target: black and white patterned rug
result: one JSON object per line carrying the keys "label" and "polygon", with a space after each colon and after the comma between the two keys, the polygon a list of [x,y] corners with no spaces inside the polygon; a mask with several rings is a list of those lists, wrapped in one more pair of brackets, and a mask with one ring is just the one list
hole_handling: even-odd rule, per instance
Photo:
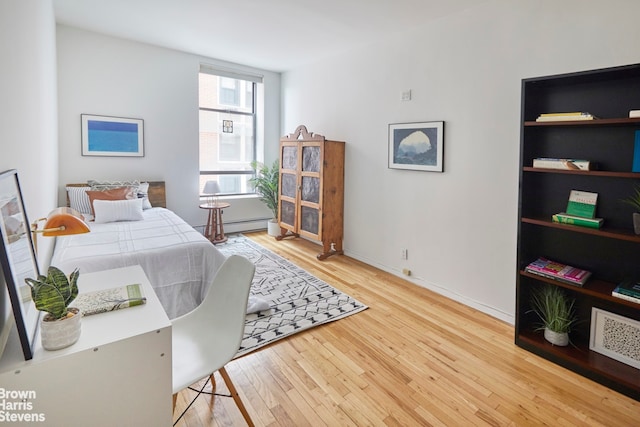
{"label": "black and white patterned rug", "polygon": [[364,310],[368,307],[324,282],[278,255],[254,242],[242,235],[229,236],[227,243],[215,246],[227,256],[234,254],[245,256],[255,264],[256,270],[250,294],[268,301],[270,309],[247,315],[244,337],[239,350],[235,357],[239,357],[278,340],[310,328],[346,317]]}

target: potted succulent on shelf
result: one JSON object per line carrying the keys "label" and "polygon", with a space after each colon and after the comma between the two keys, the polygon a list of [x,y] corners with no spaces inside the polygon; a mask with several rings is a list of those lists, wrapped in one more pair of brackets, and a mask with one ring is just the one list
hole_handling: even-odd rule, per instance
{"label": "potted succulent on shelf", "polygon": [[251,163],[252,168],[257,172],[255,176],[248,181],[254,188],[260,199],[273,212],[273,218],[267,222],[268,234],[272,236],[276,236],[280,234],[280,228],[278,224],[278,214],[279,166],[279,162],[277,159],[271,167],[255,161]]}
{"label": "potted succulent on shelf", "polygon": [[64,348],[73,344],[78,340],[81,330],[81,314],[78,308],[69,307],[70,303],[75,299],[78,294],[77,282],[80,272],[76,269],[68,277],[59,269],[51,265],[48,269],[47,276],[39,275],[37,279],[26,278],[25,282],[31,287],[31,295],[37,309],[47,313],[42,317],[40,326],[42,347],[48,350],[55,350]]}
{"label": "potted succulent on shelf", "polygon": [[633,194],[629,197],[622,200],[622,202],[631,206],[636,210],[633,214],[633,219],[634,231],[636,235],[640,235],[640,186],[636,186]]}
{"label": "potted succulent on shelf", "polygon": [[573,326],[577,321],[574,306],[576,300],[571,300],[561,288],[547,284],[540,288],[534,289],[531,296],[532,311],[536,313],[543,324],[536,330],[544,330],[544,336],[546,340],[555,345],[561,346],[565,346],[569,344],[569,334]]}

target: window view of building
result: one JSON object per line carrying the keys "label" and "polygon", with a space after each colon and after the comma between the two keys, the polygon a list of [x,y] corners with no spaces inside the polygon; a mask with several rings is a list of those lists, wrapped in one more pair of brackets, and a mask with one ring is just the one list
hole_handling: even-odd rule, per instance
{"label": "window view of building", "polygon": [[216,181],[220,194],[245,194],[254,192],[248,182],[254,172],[250,165],[256,158],[256,86],[261,83],[251,78],[246,80],[227,72],[219,72],[201,67],[199,75],[199,117],[200,193],[205,195],[204,188],[207,181]]}

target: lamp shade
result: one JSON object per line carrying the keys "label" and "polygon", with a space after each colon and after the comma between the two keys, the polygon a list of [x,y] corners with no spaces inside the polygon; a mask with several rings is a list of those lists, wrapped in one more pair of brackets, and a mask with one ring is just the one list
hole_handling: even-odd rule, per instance
{"label": "lamp shade", "polygon": [[83,217],[78,211],[67,207],[59,207],[50,212],[46,220],[46,222],[42,231],[43,236],[58,236],[76,234],[86,233],[90,231],[88,225],[84,222]]}
{"label": "lamp shade", "polygon": [[213,180],[208,180],[210,181],[206,181],[206,182],[203,189],[203,194],[210,195],[214,195],[220,193],[220,187],[217,181]]}

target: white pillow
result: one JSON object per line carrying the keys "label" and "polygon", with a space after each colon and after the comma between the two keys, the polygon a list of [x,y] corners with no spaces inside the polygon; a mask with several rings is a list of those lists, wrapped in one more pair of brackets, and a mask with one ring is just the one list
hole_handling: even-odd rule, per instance
{"label": "white pillow", "polygon": [[69,206],[73,209],[79,212],[84,215],[92,215],[92,211],[90,201],[88,195],[85,193],[92,188],[88,186],[67,186],[66,189],[68,194],[69,200]]}
{"label": "white pillow", "polygon": [[129,200],[94,200],[95,223],[104,223],[120,221],[136,221],[144,219],[142,209],[142,199],[131,199]]}

